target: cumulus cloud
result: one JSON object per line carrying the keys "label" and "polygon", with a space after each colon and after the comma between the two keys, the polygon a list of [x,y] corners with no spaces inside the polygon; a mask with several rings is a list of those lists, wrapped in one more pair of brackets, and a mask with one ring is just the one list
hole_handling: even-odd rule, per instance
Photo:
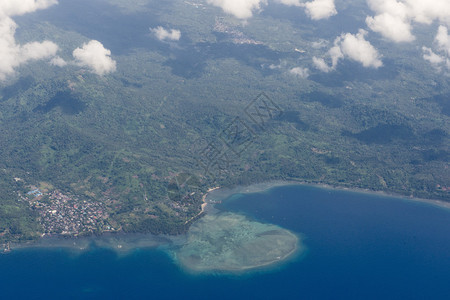
{"label": "cumulus cloud", "polygon": [[343,34],[335,39],[334,45],[327,53],[331,61],[331,66],[328,65],[323,58],[313,57],[313,62],[316,68],[324,72],[329,72],[336,69],[339,60],[346,58],[353,60],[360,63],[365,67],[378,68],[382,66],[382,62],[379,54],[375,47],[372,46],[365,38],[367,31],[360,29],[358,33],[355,35],[348,33]]}
{"label": "cumulus cloud", "polygon": [[445,53],[446,53],[447,56],[450,56],[450,36],[449,36],[447,27],[443,26],[441,26],[438,28],[438,32],[436,36],[435,41],[437,44],[439,50]]}
{"label": "cumulus cloud", "polygon": [[327,73],[333,70],[333,68],[329,66],[328,65],[323,58],[321,58],[313,57],[313,63],[316,68],[321,71]]}
{"label": "cumulus cloud", "polygon": [[313,0],[315,1],[305,3],[304,5],[307,13],[311,18],[311,19],[315,20],[326,19],[332,16],[337,14],[336,8],[335,7],[334,0]]}
{"label": "cumulus cloud", "polygon": [[366,22],[368,26],[372,31],[380,33],[385,37],[396,42],[412,42],[415,38],[411,32],[411,24],[403,19],[399,18],[387,13],[383,13],[374,17],[367,17]]}
{"label": "cumulus cloud", "polygon": [[300,0],[278,0],[274,1],[285,5],[292,6],[303,6],[303,3],[300,2]]}
{"label": "cumulus cloud", "polygon": [[332,68],[334,69],[337,65],[339,61],[339,60],[344,58],[344,54],[342,53],[341,48],[339,44],[341,42],[342,38],[343,37],[339,37],[335,40],[334,45],[328,52],[328,53],[331,58],[332,64]]}
{"label": "cumulus cloud", "polygon": [[162,41],[167,40],[178,41],[181,37],[181,32],[178,30],[173,29],[169,30],[167,30],[161,26],[159,26],[155,28],[150,28],[150,31],[154,33],[154,34],[158,39]]}
{"label": "cumulus cloud", "polygon": [[377,14],[374,17],[368,16],[366,22],[369,28],[375,32],[379,33],[386,38],[396,42],[412,42],[415,38],[411,31],[414,23],[430,24],[434,21],[438,21],[444,24],[450,25],[450,1],[446,0],[367,0],[370,8]]}
{"label": "cumulus cloud", "polygon": [[[222,8],[224,12],[233,15],[237,18],[245,20],[251,18],[254,12],[260,10],[262,6],[267,4],[268,0],[207,0],[208,3]],[[291,6],[303,7],[308,15],[314,20],[325,19],[337,14],[334,2],[334,0],[313,0],[313,1],[304,3],[303,0],[272,0],[272,1],[286,5]]]}
{"label": "cumulus cloud", "polygon": [[20,15],[32,12],[38,9],[43,9],[57,3],[57,1],[51,0],[25,0],[21,1],[11,0],[2,0],[0,4],[0,81],[5,80],[9,75],[14,74],[16,68],[23,64],[33,60],[49,59],[55,56],[58,50],[58,46],[54,43],[49,41],[39,42],[33,42],[22,45],[17,45],[15,38],[15,33],[18,25],[11,19],[11,16]]}
{"label": "cumulus cloud", "polygon": [[33,12],[40,9],[45,9],[52,5],[59,3],[57,0],[19,0],[21,1],[15,0],[0,0],[0,18],[7,16],[23,15],[24,14]]}
{"label": "cumulus cloud", "polygon": [[312,0],[314,1],[304,3],[299,0],[274,0],[277,2],[286,5],[291,6],[304,7],[307,13],[311,19],[315,20],[326,19],[332,16],[337,14],[335,5],[334,0]]}
{"label": "cumulus cloud", "polygon": [[291,74],[304,79],[308,77],[309,75],[309,69],[305,68],[297,67],[295,67],[289,70],[290,75]]}
{"label": "cumulus cloud", "polygon": [[285,72],[291,75],[304,79],[308,77],[309,77],[309,70],[308,68],[296,67],[292,67],[292,63],[286,60],[280,60],[279,64],[272,64],[268,66],[269,69],[274,70],[279,70],[283,72]]}
{"label": "cumulus cloud", "polygon": [[62,67],[66,66],[67,64],[67,62],[65,60],[58,56],[54,57],[50,62],[50,64],[55,66]]}
{"label": "cumulus cloud", "polygon": [[50,41],[45,41],[41,43],[39,42],[34,42],[28,43],[20,47],[20,51],[21,57],[18,61],[38,60],[44,58],[49,58],[55,56],[59,48],[56,44]]}
{"label": "cumulus cloud", "polygon": [[380,59],[378,52],[369,42],[365,40],[365,36],[368,32],[364,30],[359,30],[358,34],[354,35],[348,33],[342,36],[341,45],[341,50],[343,54],[347,56],[351,59],[355,61],[359,62],[365,67],[369,67],[378,68],[382,66],[382,63]]}
{"label": "cumulus cloud", "polygon": [[422,48],[423,52],[423,58],[431,63],[435,67],[439,70],[441,70],[443,66],[450,70],[450,37],[447,27],[440,25],[434,41],[435,47],[435,52],[431,48],[425,47]]}
{"label": "cumulus cloud", "polygon": [[215,6],[222,8],[223,11],[229,14],[233,15],[237,18],[242,19],[247,19],[253,16],[253,12],[260,9],[262,4],[266,4],[268,2],[265,0],[207,0],[207,2]]}
{"label": "cumulus cloud", "polygon": [[116,71],[116,62],[110,57],[111,51],[105,48],[100,42],[92,39],[89,43],[85,44],[80,48],[78,48],[73,51],[73,55],[78,65],[83,66],[89,68],[91,72],[101,76]]}
{"label": "cumulus cloud", "polygon": [[427,47],[423,47],[422,49],[424,53],[423,56],[424,59],[435,65],[438,65],[445,61],[444,58],[435,53],[434,53],[432,49]]}

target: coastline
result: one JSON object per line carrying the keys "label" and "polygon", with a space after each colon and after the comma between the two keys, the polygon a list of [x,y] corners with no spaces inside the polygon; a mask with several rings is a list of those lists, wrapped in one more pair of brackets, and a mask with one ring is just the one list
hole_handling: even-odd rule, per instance
{"label": "coastline", "polygon": [[51,236],[40,238],[39,240],[29,243],[20,243],[10,244],[10,248],[9,251],[0,252],[0,254],[7,254],[16,250],[33,249],[64,249],[72,251],[76,253],[82,253],[93,248],[104,248],[109,249],[115,252],[119,255],[125,255],[136,249],[145,249],[156,248],[173,244],[177,244],[182,239],[182,235],[172,237],[165,235],[159,235],[132,233],[122,233],[109,233],[99,236],[74,237],[56,236]]}
{"label": "coastline", "polygon": [[298,181],[292,181],[274,180],[261,183],[252,184],[247,186],[237,186],[232,188],[218,187],[208,190],[206,194],[203,197],[205,203],[210,204],[222,201],[235,194],[247,194],[264,192],[273,188],[285,186],[301,186],[317,188],[334,191],[344,191],[353,193],[357,193],[394,198],[399,200],[410,201],[421,203],[444,209],[450,210],[450,202],[440,200],[419,198],[413,197],[381,191],[375,191],[359,188],[352,188],[337,186],[326,184],[317,184]]}
{"label": "coastline", "polygon": [[202,197],[201,211],[196,215],[191,218],[184,223],[185,225],[196,220],[203,215],[206,211],[208,203],[206,200],[206,198],[208,194],[209,193],[220,188],[219,186],[216,187],[208,189],[204,195]]}
{"label": "coastline", "polygon": [[[201,211],[197,215],[186,221],[186,224],[197,221],[203,214],[217,211],[214,205],[236,194],[246,194],[264,192],[273,188],[285,186],[302,186],[311,187],[335,191],[342,191],[394,198],[399,200],[415,202],[433,206],[442,209],[450,210],[450,202],[439,200],[418,198],[412,197],[380,191],[375,191],[359,188],[350,188],[330,185],[328,184],[319,184],[290,180],[274,180],[265,182],[253,184],[246,186],[238,186],[231,188],[217,186],[208,189],[202,197]],[[167,235],[135,234],[119,233],[111,234],[106,233],[100,236],[92,236],[80,238],[74,237],[57,236],[48,238],[42,238],[31,243],[27,242],[21,243],[10,243],[2,245],[3,252],[0,247],[0,254],[9,253],[15,249],[34,248],[68,248],[80,251],[87,250],[92,243],[99,243],[100,246],[108,247],[121,253],[140,247],[157,247],[164,243],[154,243],[155,240],[168,239]],[[137,235],[146,240],[154,240],[147,246],[136,240]],[[125,241],[123,243],[105,242],[108,238],[112,241],[113,239],[130,240],[133,242]],[[182,238],[184,234],[170,237],[172,239]]]}

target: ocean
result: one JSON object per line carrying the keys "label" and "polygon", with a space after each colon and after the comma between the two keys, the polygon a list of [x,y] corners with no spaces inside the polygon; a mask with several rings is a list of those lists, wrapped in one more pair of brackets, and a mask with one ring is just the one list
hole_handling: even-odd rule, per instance
{"label": "ocean", "polygon": [[275,267],[242,274],[192,274],[175,263],[163,246],[157,249],[136,249],[125,255],[118,254],[113,250],[92,245],[88,251],[80,252],[63,248],[30,248],[13,250],[10,254],[0,255],[0,299],[198,299],[450,299],[450,210],[419,202],[384,196],[298,185],[277,187],[263,192],[248,194],[235,194],[216,206],[219,210],[239,213],[259,222],[275,224],[298,234],[306,248],[303,254]]}

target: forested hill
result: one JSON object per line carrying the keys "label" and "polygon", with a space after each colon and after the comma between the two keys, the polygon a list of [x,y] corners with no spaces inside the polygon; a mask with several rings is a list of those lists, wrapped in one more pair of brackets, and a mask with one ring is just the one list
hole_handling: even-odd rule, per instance
{"label": "forested hill", "polygon": [[[203,196],[207,189],[217,186],[243,185],[271,180],[289,180],[394,193],[399,195],[450,201],[449,140],[450,85],[447,76],[432,69],[417,51],[407,46],[386,44],[380,36],[371,42],[384,52],[383,66],[377,69],[367,68],[351,60],[342,61],[333,73],[320,72],[311,66],[311,56],[318,53],[315,23],[307,20],[298,25],[293,18],[282,19],[277,17],[280,7],[274,6],[245,26],[228,16],[217,18],[215,7],[202,9],[178,0],[160,6],[153,0],[142,10],[125,10],[102,0],[90,5],[91,14],[85,14],[82,5],[66,0],[54,8],[14,19],[21,26],[16,35],[17,43],[51,37],[61,48],[61,56],[70,62],[73,49],[95,36],[111,51],[118,69],[101,77],[73,63],[59,69],[43,61],[30,62],[0,84],[0,242],[26,240],[53,234],[78,235],[107,232],[144,232],[177,234],[185,231],[199,215]],[[184,30],[178,42],[161,42],[147,29],[163,23]],[[309,65],[309,74],[291,72],[290,66]],[[339,18],[351,17],[363,4],[348,8]],[[64,18],[69,12],[81,18],[76,22],[66,22]],[[428,40],[429,32],[417,32],[418,42]],[[341,29],[335,27],[329,35],[339,35]],[[171,13],[167,15],[166,5],[171,5]],[[336,16],[330,23],[343,21]],[[274,35],[275,28],[285,28]]]}

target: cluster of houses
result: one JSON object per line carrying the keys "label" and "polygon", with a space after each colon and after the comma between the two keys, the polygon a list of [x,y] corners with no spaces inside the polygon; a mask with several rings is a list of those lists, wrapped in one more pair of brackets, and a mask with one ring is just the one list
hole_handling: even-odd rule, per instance
{"label": "cluster of houses", "polygon": [[40,222],[43,228],[43,235],[47,235],[58,234],[76,236],[85,233],[89,233],[107,230],[111,230],[111,226],[107,222],[108,215],[104,203],[97,201],[89,201],[80,199],[74,196],[64,194],[57,190],[44,194],[38,189],[34,189],[26,194],[34,196],[30,203],[31,207],[39,212],[40,218]]}

